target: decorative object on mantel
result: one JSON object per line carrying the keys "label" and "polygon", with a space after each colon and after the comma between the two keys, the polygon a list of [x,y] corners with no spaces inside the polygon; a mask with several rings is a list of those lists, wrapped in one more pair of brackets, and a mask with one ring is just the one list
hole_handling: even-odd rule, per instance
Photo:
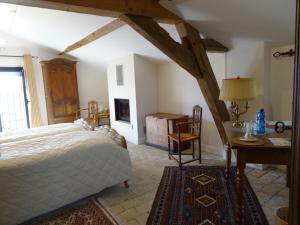
{"label": "decorative object on mantel", "polygon": [[273,55],[273,57],[278,58],[282,56],[287,56],[291,57],[295,55],[295,51],[292,49],[288,50],[290,51],[284,52],[275,52]]}
{"label": "decorative object on mantel", "polygon": [[[256,84],[254,79],[252,78],[242,78],[239,77],[235,78],[223,79],[219,99],[225,101],[229,101],[231,102],[231,106],[232,114],[235,120],[233,124],[234,127],[240,127],[244,124],[239,120],[240,115],[245,114],[247,111],[249,107],[248,106],[248,101],[251,100],[255,99],[257,96]],[[241,112],[239,106],[240,102],[245,102],[245,110]]]}

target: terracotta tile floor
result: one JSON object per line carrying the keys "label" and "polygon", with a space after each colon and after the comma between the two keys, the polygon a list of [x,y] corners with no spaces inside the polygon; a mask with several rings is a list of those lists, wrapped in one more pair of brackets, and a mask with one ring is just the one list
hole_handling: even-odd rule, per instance
{"label": "terracotta tile floor", "polygon": [[[167,152],[151,147],[143,145],[137,145],[129,144],[128,149],[132,160],[133,168],[133,177],[129,182],[130,188],[126,190],[122,184],[107,189],[102,192],[99,199],[102,203],[121,224],[132,225],[145,225],[156,191],[162,176],[163,171],[165,166],[170,166],[177,165],[175,161],[168,159]],[[257,195],[261,204],[270,223],[273,224],[273,213],[277,207],[288,206],[288,188],[285,187],[285,172],[271,167],[264,170],[253,169],[249,168],[246,169],[247,176],[250,182],[252,187]],[[203,160],[202,164],[211,165],[225,165],[225,162],[218,156],[203,152]]]}

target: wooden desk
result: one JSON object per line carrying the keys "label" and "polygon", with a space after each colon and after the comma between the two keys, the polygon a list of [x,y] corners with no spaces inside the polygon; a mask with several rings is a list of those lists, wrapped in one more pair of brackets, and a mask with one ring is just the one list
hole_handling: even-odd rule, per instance
{"label": "wooden desk", "polygon": [[281,134],[277,134],[276,132],[262,136],[257,137],[264,139],[265,143],[263,145],[255,146],[237,144],[233,139],[244,135],[244,133],[234,131],[232,126],[232,122],[225,122],[224,125],[226,133],[228,139],[228,143],[226,153],[227,162],[226,167],[226,178],[230,177],[229,176],[229,170],[231,166],[231,150],[233,150],[236,156],[237,164],[237,213],[236,217],[237,225],[242,224],[243,210],[243,192],[244,170],[246,166],[246,163],[263,164],[270,164],[287,165],[287,175],[289,171],[290,158],[291,152],[291,147],[283,146],[274,146],[267,138],[291,138],[291,131],[286,131]]}

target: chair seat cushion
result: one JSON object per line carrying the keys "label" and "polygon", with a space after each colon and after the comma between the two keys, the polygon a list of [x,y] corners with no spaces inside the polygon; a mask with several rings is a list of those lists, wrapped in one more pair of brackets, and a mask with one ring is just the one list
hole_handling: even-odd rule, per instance
{"label": "chair seat cushion", "polygon": [[[195,140],[199,138],[198,135],[197,135],[190,133],[180,133],[180,141],[182,142]],[[174,134],[169,134],[169,137],[174,140],[177,141],[179,141],[178,137],[178,133],[172,133]]]}

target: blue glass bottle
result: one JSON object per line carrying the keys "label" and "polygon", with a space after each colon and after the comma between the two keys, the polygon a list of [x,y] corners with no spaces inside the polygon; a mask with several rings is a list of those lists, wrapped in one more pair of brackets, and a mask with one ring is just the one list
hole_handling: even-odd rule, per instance
{"label": "blue glass bottle", "polygon": [[265,118],[265,113],[264,109],[260,109],[256,114],[256,132],[259,134],[264,134],[265,132],[266,123]]}

